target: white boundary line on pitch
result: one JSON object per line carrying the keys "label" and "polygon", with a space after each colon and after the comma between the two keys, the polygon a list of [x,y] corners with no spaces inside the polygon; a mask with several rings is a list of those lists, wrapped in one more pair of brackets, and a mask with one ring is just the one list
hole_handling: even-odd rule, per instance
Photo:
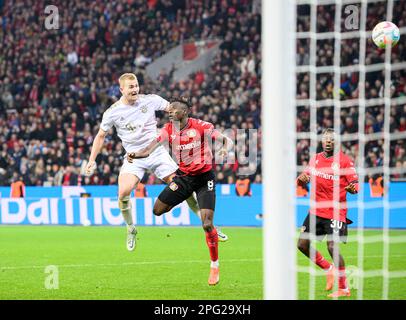
{"label": "white boundary line on pitch", "polygon": [[[115,266],[148,265],[163,264],[196,263],[207,263],[209,260],[177,260],[173,261],[148,261],[134,262],[130,262],[103,264],[70,264],[60,265],[57,264],[55,265],[61,268],[70,268],[93,267],[106,267]],[[0,270],[7,270],[30,269],[42,269],[46,267],[46,265],[41,266],[37,265],[31,266],[9,266],[1,267],[0,265]],[[233,262],[260,262],[264,260],[261,258],[256,258],[252,259],[237,259],[221,260],[222,263]],[[368,255],[367,258],[379,258],[384,257],[381,255]],[[391,255],[391,258],[395,258],[406,257],[406,253],[405,255]],[[358,256],[346,256],[346,258],[355,258]],[[298,268],[302,268],[299,265]]]}
{"label": "white boundary line on pitch", "polygon": [[[152,261],[130,262],[117,263],[103,264],[70,264],[62,265],[54,264],[59,268],[72,268],[79,267],[77,268],[86,267],[101,267],[120,266],[143,265],[152,265],[159,264],[163,265],[167,264],[202,263],[208,263],[209,260],[177,260],[175,261]],[[42,269],[46,267],[45,265],[43,266],[33,265],[35,266],[20,266],[0,267],[0,270],[7,270],[28,269]],[[239,259],[221,260],[221,262],[259,262],[263,259],[259,258],[257,259]]]}

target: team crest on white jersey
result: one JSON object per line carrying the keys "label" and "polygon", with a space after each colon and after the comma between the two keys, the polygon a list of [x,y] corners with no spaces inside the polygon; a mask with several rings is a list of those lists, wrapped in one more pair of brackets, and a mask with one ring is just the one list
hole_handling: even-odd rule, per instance
{"label": "team crest on white jersey", "polygon": [[142,113],[146,113],[148,110],[149,109],[145,106],[142,106],[141,109]]}
{"label": "team crest on white jersey", "polygon": [[187,134],[189,138],[192,138],[196,136],[197,135],[196,130],[192,129],[191,129],[189,130],[188,130]]}

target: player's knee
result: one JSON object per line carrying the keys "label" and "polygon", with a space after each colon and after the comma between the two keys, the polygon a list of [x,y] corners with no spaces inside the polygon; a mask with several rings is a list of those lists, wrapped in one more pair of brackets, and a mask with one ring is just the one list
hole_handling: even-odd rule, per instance
{"label": "player's knee", "polygon": [[298,243],[297,244],[297,248],[302,252],[307,252],[309,250],[309,246],[308,242],[303,240],[304,239],[299,239]]}
{"label": "player's knee", "polygon": [[156,206],[154,206],[153,209],[153,214],[157,216],[159,216],[163,214],[163,210],[160,208]]}
{"label": "player's knee", "polygon": [[128,209],[131,204],[130,201],[130,196],[128,195],[124,196],[119,196],[119,198],[118,205],[121,210],[123,210]]}
{"label": "player's knee", "polygon": [[332,255],[334,253],[336,246],[334,243],[335,242],[328,242],[327,244],[327,248],[330,254]]}
{"label": "player's knee", "polygon": [[207,232],[211,232],[214,227],[211,221],[204,221],[202,226],[203,226],[204,231]]}
{"label": "player's knee", "polygon": [[161,205],[157,203],[156,202],[153,208],[153,214],[159,216],[169,211],[171,209],[169,209],[165,206]]}
{"label": "player's knee", "polygon": [[128,197],[129,199],[131,192],[131,190],[124,189],[120,189],[118,193],[118,195],[119,199],[123,199]]}

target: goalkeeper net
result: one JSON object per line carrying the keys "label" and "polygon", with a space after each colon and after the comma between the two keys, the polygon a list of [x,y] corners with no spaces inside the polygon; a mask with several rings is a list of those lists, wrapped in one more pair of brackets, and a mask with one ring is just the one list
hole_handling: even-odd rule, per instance
{"label": "goalkeeper net", "polygon": [[[311,156],[320,151],[322,131],[327,128],[333,128],[336,133],[335,152],[340,149],[354,161],[359,180],[359,191],[357,195],[347,195],[348,218],[355,222],[349,226],[347,245],[340,245],[340,252],[345,261],[348,285],[351,290],[351,299],[393,299],[406,298],[405,286],[406,282],[406,197],[406,47],[406,1],[396,0],[381,1],[377,0],[295,0],[280,4],[285,19],[279,19],[280,26],[275,29],[267,29],[267,20],[277,18],[278,7],[267,11],[267,4],[263,1],[263,125],[264,137],[275,137],[267,134],[267,126],[274,124],[277,128],[269,128],[269,133],[285,135],[286,144],[293,141],[294,151],[290,147],[279,154],[267,153],[264,141],[263,162],[264,199],[279,186],[287,188],[275,191],[292,195],[292,189],[265,167],[277,164],[278,158],[283,158],[289,172],[282,180],[293,179],[290,164],[295,160],[296,168],[294,174],[299,175],[307,166]],[[264,201],[264,262],[265,299],[317,299],[326,298],[328,292],[323,292],[326,273],[299,253],[295,261],[287,255],[275,256],[279,251],[269,242],[282,241],[286,251],[296,250],[297,232],[309,210],[310,198],[306,196],[290,198],[290,204],[296,203],[296,213],[287,203],[285,207]],[[270,42],[268,30],[272,30],[272,35],[279,32],[292,32],[296,48],[295,75],[290,74],[288,65],[269,71],[265,59],[278,56],[272,50],[284,50],[291,37]],[[378,49],[371,40],[372,28],[381,21],[391,21],[399,27],[401,36],[399,42],[394,48]],[[268,72],[278,79],[277,70],[286,70],[281,77],[289,87],[293,76],[295,80],[296,96],[290,100],[282,96],[285,105],[280,109],[278,95],[286,94],[289,90],[264,90],[272,81],[267,78]],[[279,112],[295,114],[296,130],[288,124],[267,122],[266,117],[276,117]],[[298,280],[283,297],[274,293],[283,290],[271,279],[275,276],[285,280],[291,277]],[[314,247],[332,262],[324,242],[319,242],[314,235],[308,235]],[[334,217],[339,217],[339,188],[338,183],[333,183]],[[272,231],[272,225],[279,224],[290,237],[283,237]],[[287,18],[292,10],[296,30],[292,30]],[[297,217],[297,221],[286,220],[287,213]],[[283,265],[283,271],[276,275],[278,263]],[[287,59],[273,63],[271,67],[275,68]],[[314,260],[316,250],[310,250],[310,259]],[[311,216],[310,225],[315,227],[316,221]],[[337,151],[333,162],[339,162]],[[295,228],[295,236],[291,233],[289,228]],[[285,210],[282,215],[276,210]]]}

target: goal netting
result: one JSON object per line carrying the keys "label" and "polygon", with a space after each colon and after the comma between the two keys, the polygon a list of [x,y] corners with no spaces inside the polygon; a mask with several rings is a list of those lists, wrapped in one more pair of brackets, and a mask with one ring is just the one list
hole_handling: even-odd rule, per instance
{"label": "goal netting", "polygon": [[[359,194],[347,196],[348,218],[354,221],[349,227],[347,244],[340,245],[340,252],[345,260],[347,280],[351,291],[351,299],[404,299],[406,279],[406,155],[406,1],[396,0],[335,0],[292,0],[270,5],[262,1],[262,32],[263,70],[262,74],[263,118],[264,244],[264,299],[325,299],[328,292],[324,292],[325,272],[298,252],[296,245],[299,230],[310,204],[309,194],[299,197],[294,196],[295,177],[305,169],[312,155],[321,151],[321,132],[328,127],[336,131],[335,150],[339,148],[354,161],[359,180]],[[378,49],[371,40],[372,28],[381,21],[391,21],[399,27],[401,36],[399,42],[394,48]],[[313,246],[332,262],[324,242],[309,236]],[[334,181],[334,218],[339,214],[339,185]],[[311,250],[310,254],[313,259],[316,251]],[[293,50],[295,54],[293,58],[288,50]],[[315,219],[310,219],[310,224],[315,225]],[[339,160],[336,152],[334,162]],[[338,174],[345,174],[340,168]]]}

